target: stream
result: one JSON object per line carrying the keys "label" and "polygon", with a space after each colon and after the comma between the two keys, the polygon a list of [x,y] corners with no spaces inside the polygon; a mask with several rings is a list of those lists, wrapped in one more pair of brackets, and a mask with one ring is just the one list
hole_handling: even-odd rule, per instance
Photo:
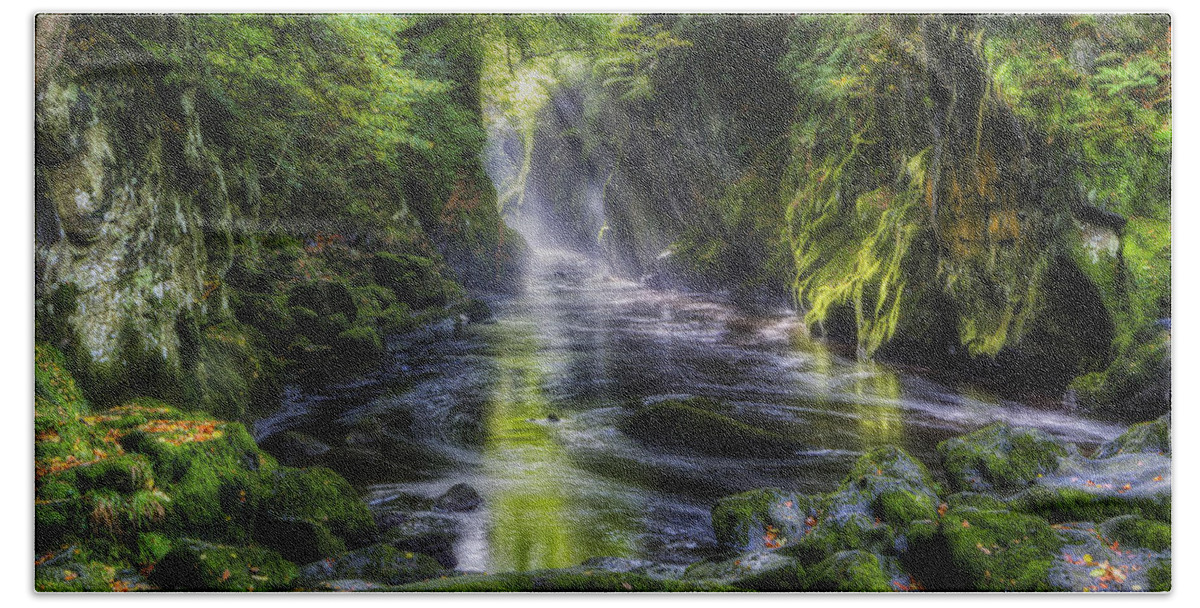
{"label": "stream", "polygon": [[[907,371],[839,356],[806,336],[795,312],[750,313],[738,310],[717,295],[654,288],[610,275],[601,262],[569,251],[543,249],[535,252],[520,295],[492,302],[494,322],[428,330],[393,341],[391,361],[377,374],[352,384],[313,390],[290,389],[283,409],[254,427],[259,440],[290,428],[325,437],[342,435],[361,417],[401,414],[407,428],[388,436],[419,445],[427,457],[411,458],[398,478],[366,484],[365,499],[376,509],[400,497],[437,497],[453,484],[468,483],[484,498],[480,508],[455,515],[461,534],[453,549],[460,570],[496,572],[571,566],[597,556],[627,557],[681,565],[702,559],[716,547],[708,514],[716,498],[756,487],[779,486],[812,493],[832,490],[860,453],[877,446],[898,445],[937,471],[936,443],[997,421],[1037,427],[1086,447],[1118,436],[1122,426],[1084,418],[1061,407],[1041,408],[1003,400],[965,386],[947,386]],[[728,405],[725,414],[745,424],[783,434],[804,448],[763,457],[728,457],[652,447],[618,430],[628,413],[663,399],[708,396]]]}

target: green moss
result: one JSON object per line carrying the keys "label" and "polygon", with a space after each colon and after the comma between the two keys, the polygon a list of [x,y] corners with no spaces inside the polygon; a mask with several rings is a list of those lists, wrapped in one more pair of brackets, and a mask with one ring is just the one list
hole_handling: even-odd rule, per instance
{"label": "green moss", "polygon": [[1160,552],[1171,550],[1171,526],[1157,521],[1148,520],[1135,515],[1122,515],[1109,520],[1101,524],[1098,528],[1101,535],[1108,540],[1118,542],[1121,547],[1140,547]]}
{"label": "green moss", "polygon": [[1039,476],[1053,473],[1059,470],[1058,458],[1068,455],[1067,447],[1045,432],[1035,429],[1009,426],[1003,423],[997,423],[963,436],[940,443],[937,449],[943,457],[946,471],[957,488],[965,490],[1005,490],[1018,489],[1034,482]]}
{"label": "green moss", "polygon": [[101,592],[112,591],[112,583],[116,574],[116,569],[110,565],[96,561],[89,562],[68,562],[62,565],[47,567],[40,567],[35,569],[35,590],[42,592]]}
{"label": "green moss", "polygon": [[141,489],[153,487],[153,474],[149,459],[140,454],[125,454],[104,459],[90,466],[79,467],[75,477],[77,486],[82,493],[92,489],[111,489],[121,493],[131,493]]}
{"label": "green moss", "polygon": [[162,534],[153,532],[143,533],[138,535],[136,543],[136,550],[133,556],[134,563],[141,564],[154,564],[161,560],[170,550],[172,545],[171,540]]}
{"label": "green moss", "polygon": [[1147,577],[1150,584],[1150,591],[1155,592],[1169,592],[1172,588],[1172,581],[1171,560],[1165,560],[1156,564],[1147,571]]}
{"label": "green moss", "polygon": [[942,521],[942,528],[954,566],[966,576],[968,585],[964,590],[999,591],[1043,591],[1050,590],[1048,580],[1049,570],[1063,543],[1046,521],[1038,517],[1004,510],[983,510],[967,507],[958,507],[948,510]]}
{"label": "green moss", "polygon": [[150,576],[151,581],[165,590],[180,591],[282,591],[289,590],[298,573],[296,566],[270,550],[254,547],[218,545],[190,539],[182,539],[157,564]]}
{"label": "green moss", "polygon": [[1112,441],[1104,444],[1096,451],[1095,458],[1104,458],[1126,453],[1142,453],[1140,452],[1171,454],[1171,418],[1168,414],[1158,419],[1133,425],[1128,430]]}
{"label": "green moss", "polygon": [[307,587],[319,586],[320,581],[343,579],[358,579],[388,585],[398,585],[435,578],[446,573],[434,559],[422,554],[402,551],[386,544],[376,544],[352,552],[344,553],[310,564],[302,569],[298,584]]}
{"label": "green moss", "polygon": [[356,492],[344,478],[328,468],[316,467],[303,470],[285,469],[277,480],[275,493],[265,505],[275,517],[305,519],[324,524],[335,534],[353,544],[369,538],[376,532],[376,526],[365,504],[358,497]]}
{"label": "green moss", "polygon": [[797,591],[803,589],[804,569],[795,558],[782,555],[778,552],[767,551],[743,554],[723,560],[699,562],[688,567],[684,575],[685,580],[704,580],[733,586],[742,589],[760,591]]}
{"label": "green moss", "polygon": [[870,552],[858,550],[851,550],[835,553],[810,569],[806,579],[806,587],[813,591],[878,592],[893,591],[889,578],[882,568],[878,557]]}
{"label": "green moss", "polygon": [[908,490],[895,489],[886,491],[879,496],[876,502],[879,516],[885,521],[901,524],[907,524],[915,520],[932,520],[936,515],[936,500],[931,500],[928,495],[918,494]]}
{"label": "green moss", "polygon": [[1096,493],[1072,487],[1050,487],[1039,485],[1033,486],[1013,497],[1011,504],[1014,509],[1043,516],[1053,522],[1080,521],[1101,521],[1121,515],[1133,514],[1165,522],[1171,521],[1171,501],[1169,496],[1127,496],[1110,493]]}

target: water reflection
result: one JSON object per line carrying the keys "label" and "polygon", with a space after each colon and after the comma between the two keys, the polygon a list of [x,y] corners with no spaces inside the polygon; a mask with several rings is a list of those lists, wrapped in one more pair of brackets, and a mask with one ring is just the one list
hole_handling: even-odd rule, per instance
{"label": "water reflection", "polygon": [[632,556],[638,518],[620,515],[632,511],[617,492],[605,492],[603,482],[590,480],[587,473],[574,468],[563,446],[557,441],[559,418],[546,393],[547,368],[558,366],[549,360],[540,339],[527,324],[510,323],[493,332],[496,370],[487,413],[482,472],[488,492],[489,517],[489,569],[495,572],[571,566],[596,555]]}

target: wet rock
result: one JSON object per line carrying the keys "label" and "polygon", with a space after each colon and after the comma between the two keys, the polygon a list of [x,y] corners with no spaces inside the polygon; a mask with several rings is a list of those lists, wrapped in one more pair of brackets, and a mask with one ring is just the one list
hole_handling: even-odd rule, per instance
{"label": "wet rock", "polygon": [[803,448],[801,443],[774,432],[749,425],[714,410],[722,409],[719,404],[707,399],[695,398],[684,400],[672,400],[656,403],[625,418],[619,425],[622,432],[646,445],[667,450],[682,450],[712,456],[762,457],[786,455]]}
{"label": "wet rock", "polygon": [[1097,526],[1099,532],[1104,538],[1127,548],[1134,547],[1146,548],[1152,551],[1162,552],[1171,551],[1171,526],[1159,522],[1146,519],[1136,515],[1123,515],[1111,519]]}
{"label": "wet rock", "polygon": [[[66,559],[61,559],[48,563],[44,563],[35,567],[35,590],[43,592],[57,592],[61,591],[72,592],[93,592],[112,591],[112,584],[117,574],[115,568],[99,562],[83,562]],[[69,551],[64,551],[63,555],[69,555]]]}
{"label": "wet rock", "polygon": [[299,467],[310,466],[318,462],[320,457],[330,450],[330,446],[308,435],[294,431],[288,431],[268,437],[260,442],[260,447],[278,459],[285,465]]}
{"label": "wet rock", "polygon": [[744,552],[757,551],[785,546],[793,539],[802,537],[812,529],[824,508],[824,501],[819,497],[784,491],[777,488],[763,488],[730,496],[719,499],[712,511],[712,522],[718,543],[723,547]]}
{"label": "wet rock", "polygon": [[797,559],[776,552],[766,551],[742,554],[725,560],[700,562],[689,567],[683,577],[688,580],[708,580],[747,590],[766,591],[795,591],[802,590],[805,576],[804,570]]}
{"label": "wet rock", "polygon": [[941,521],[941,530],[946,541],[952,563],[945,566],[956,570],[950,584],[952,589],[964,591],[1043,591],[1051,589],[1048,578],[1050,567],[1059,556],[1064,542],[1047,521],[1037,516],[1011,511],[989,502],[976,502],[974,506],[953,500]]}
{"label": "wet rock", "polygon": [[458,564],[453,547],[461,535],[459,523],[454,517],[432,513],[413,513],[393,512],[379,517],[380,525],[386,528],[381,541],[400,550],[424,554],[431,557],[444,567],[452,568]]}
{"label": "wet rock", "polygon": [[397,585],[434,578],[445,573],[442,567],[430,557],[417,553],[401,551],[387,544],[378,544],[311,563],[301,568],[298,582],[302,587],[319,587],[322,582],[353,579],[388,585]]}
{"label": "wet rock", "polygon": [[1016,491],[1033,483],[1041,476],[1058,473],[1060,459],[1074,453],[1072,448],[1041,430],[997,423],[963,436],[945,441],[938,445],[938,451],[943,455],[946,472],[957,489],[976,491]]}
{"label": "wet rock", "polygon": [[325,527],[351,547],[366,545],[377,533],[376,525],[368,509],[348,482],[332,470],[322,467],[298,470],[293,469],[280,472],[275,483],[275,492],[266,505],[269,515],[280,520],[306,520]]}
{"label": "wet rock", "polygon": [[1134,425],[1116,439],[1100,446],[1092,457],[1097,458],[1105,458],[1130,453],[1150,453],[1171,456],[1171,417],[1169,413],[1155,420]]}
{"label": "wet rock", "polygon": [[[1169,550],[1157,551],[1134,544],[1115,541],[1109,533],[1116,533],[1130,540],[1129,534],[1140,536],[1137,532],[1165,526],[1132,517],[1119,517],[1097,526],[1089,522],[1072,523],[1058,526],[1059,534],[1067,541],[1049,572],[1049,583],[1055,590],[1100,592],[1107,591],[1157,591],[1153,573],[1164,566],[1170,569],[1169,530],[1165,539]],[[1145,538],[1137,538],[1138,541],[1156,544],[1164,539],[1152,532]]]}
{"label": "wet rock", "polygon": [[322,523],[306,519],[290,517],[276,517],[266,516],[255,527],[254,536],[257,541],[279,552],[284,558],[297,563],[305,563],[341,553],[347,549],[345,543],[335,535]]}
{"label": "wet rock", "polygon": [[1101,459],[1062,459],[1059,474],[1037,478],[1036,483],[1013,497],[1012,502],[1015,507],[1028,512],[1040,514],[1055,522],[1087,520],[1098,521],[1125,514],[1138,514],[1155,519],[1170,521],[1172,486],[1171,459],[1152,453],[1128,453]]}
{"label": "wet rock", "polygon": [[893,590],[889,577],[884,571],[877,556],[869,552],[860,550],[850,550],[835,553],[810,569],[805,585],[808,590],[819,591],[870,592],[884,592]]}
{"label": "wet rock", "polygon": [[255,547],[237,547],[218,545],[196,540],[184,539],[175,544],[169,553],[157,563],[150,575],[150,581],[165,590],[180,591],[280,591],[289,590],[297,575],[297,567],[273,551]]}
{"label": "wet rock", "polygon": [[437,498],[434,504],[434,508],[442,511],[459,512],[471,511],[479,507],[483,502],[482,498],[473,487],[465,483],[459,483],[454,485],[442,495]]}
{"label": "wet rock", "polygon": [[677,580],[683,577],[687,566],[676,564],[669,564],[639,559],[616,557],[595,557],[584,561],[579,568],[585,570],[597,570],[614,573],[626,573],[643,575],[653,579],[664,580]]}
{"label": "wet rock", "polygon": [[734,587],[710,581],[689,581],[652,578],[643,574],[611,572],[580,566],[572,568],[543,570],[485,575],[471,574],[444,578],[406,585],[397,589],[404,591],[514,592],[519,591],[615,592],[719,591],[737,591]]}

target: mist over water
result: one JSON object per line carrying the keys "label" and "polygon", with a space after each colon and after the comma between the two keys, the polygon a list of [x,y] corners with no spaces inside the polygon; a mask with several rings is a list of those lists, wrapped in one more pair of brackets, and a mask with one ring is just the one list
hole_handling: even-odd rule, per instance
{"label": "mist over water", "polygon": [[[370,486],[367,500],[378,507],[403,496],[435,497],[455,483],[470,483],[485,499],[481,509],[456,515],[462,534],[455,548],[459,569],[494,572],[570,566],[598,556],[621,556],[681,565],[701,559],[715,548],[708,512],[718,497],[758,487],[779,486],[812,493],[831,490],[863,451],[886,445],[900,446],[927,464],[938,477],[936,443],[997,421],[1037,427],[1084,446],[1111,439],[1123,430],[1115,425],[999,399],[970,387],[951,387],[883,365],[844,358],[807,336],[793,310],[745,313],[719,295],[649,287],[640,281],[613,275],[599,250],[554,224],[553,202],[531,195],[507,210],[507,219],[531,247],[520,294],[493,302],[494,322],[397,339],[393,364],[379,376],[355,386],[329,389],[327,396],[296,392],[278,415],[258,424],[258,436],[304,425],[350,424],[363,416],[404,412],[413,427],[403,441],[416,441],[438,458],[405,464],[405,480]],[[620,431],[622,421],[636,411],[665,399],[705,396],[726,404],[722,413],[742,423],[784,435],[801,448],[756,458],[717,456],[651,446]],[[494,133],[487,167],[502,194],[520,170],[520,154],[509,133]],[[673,432],[704,442],[703,430],[681,426]],[[596,198],[590,221],[603,223],[603,200]]]}

